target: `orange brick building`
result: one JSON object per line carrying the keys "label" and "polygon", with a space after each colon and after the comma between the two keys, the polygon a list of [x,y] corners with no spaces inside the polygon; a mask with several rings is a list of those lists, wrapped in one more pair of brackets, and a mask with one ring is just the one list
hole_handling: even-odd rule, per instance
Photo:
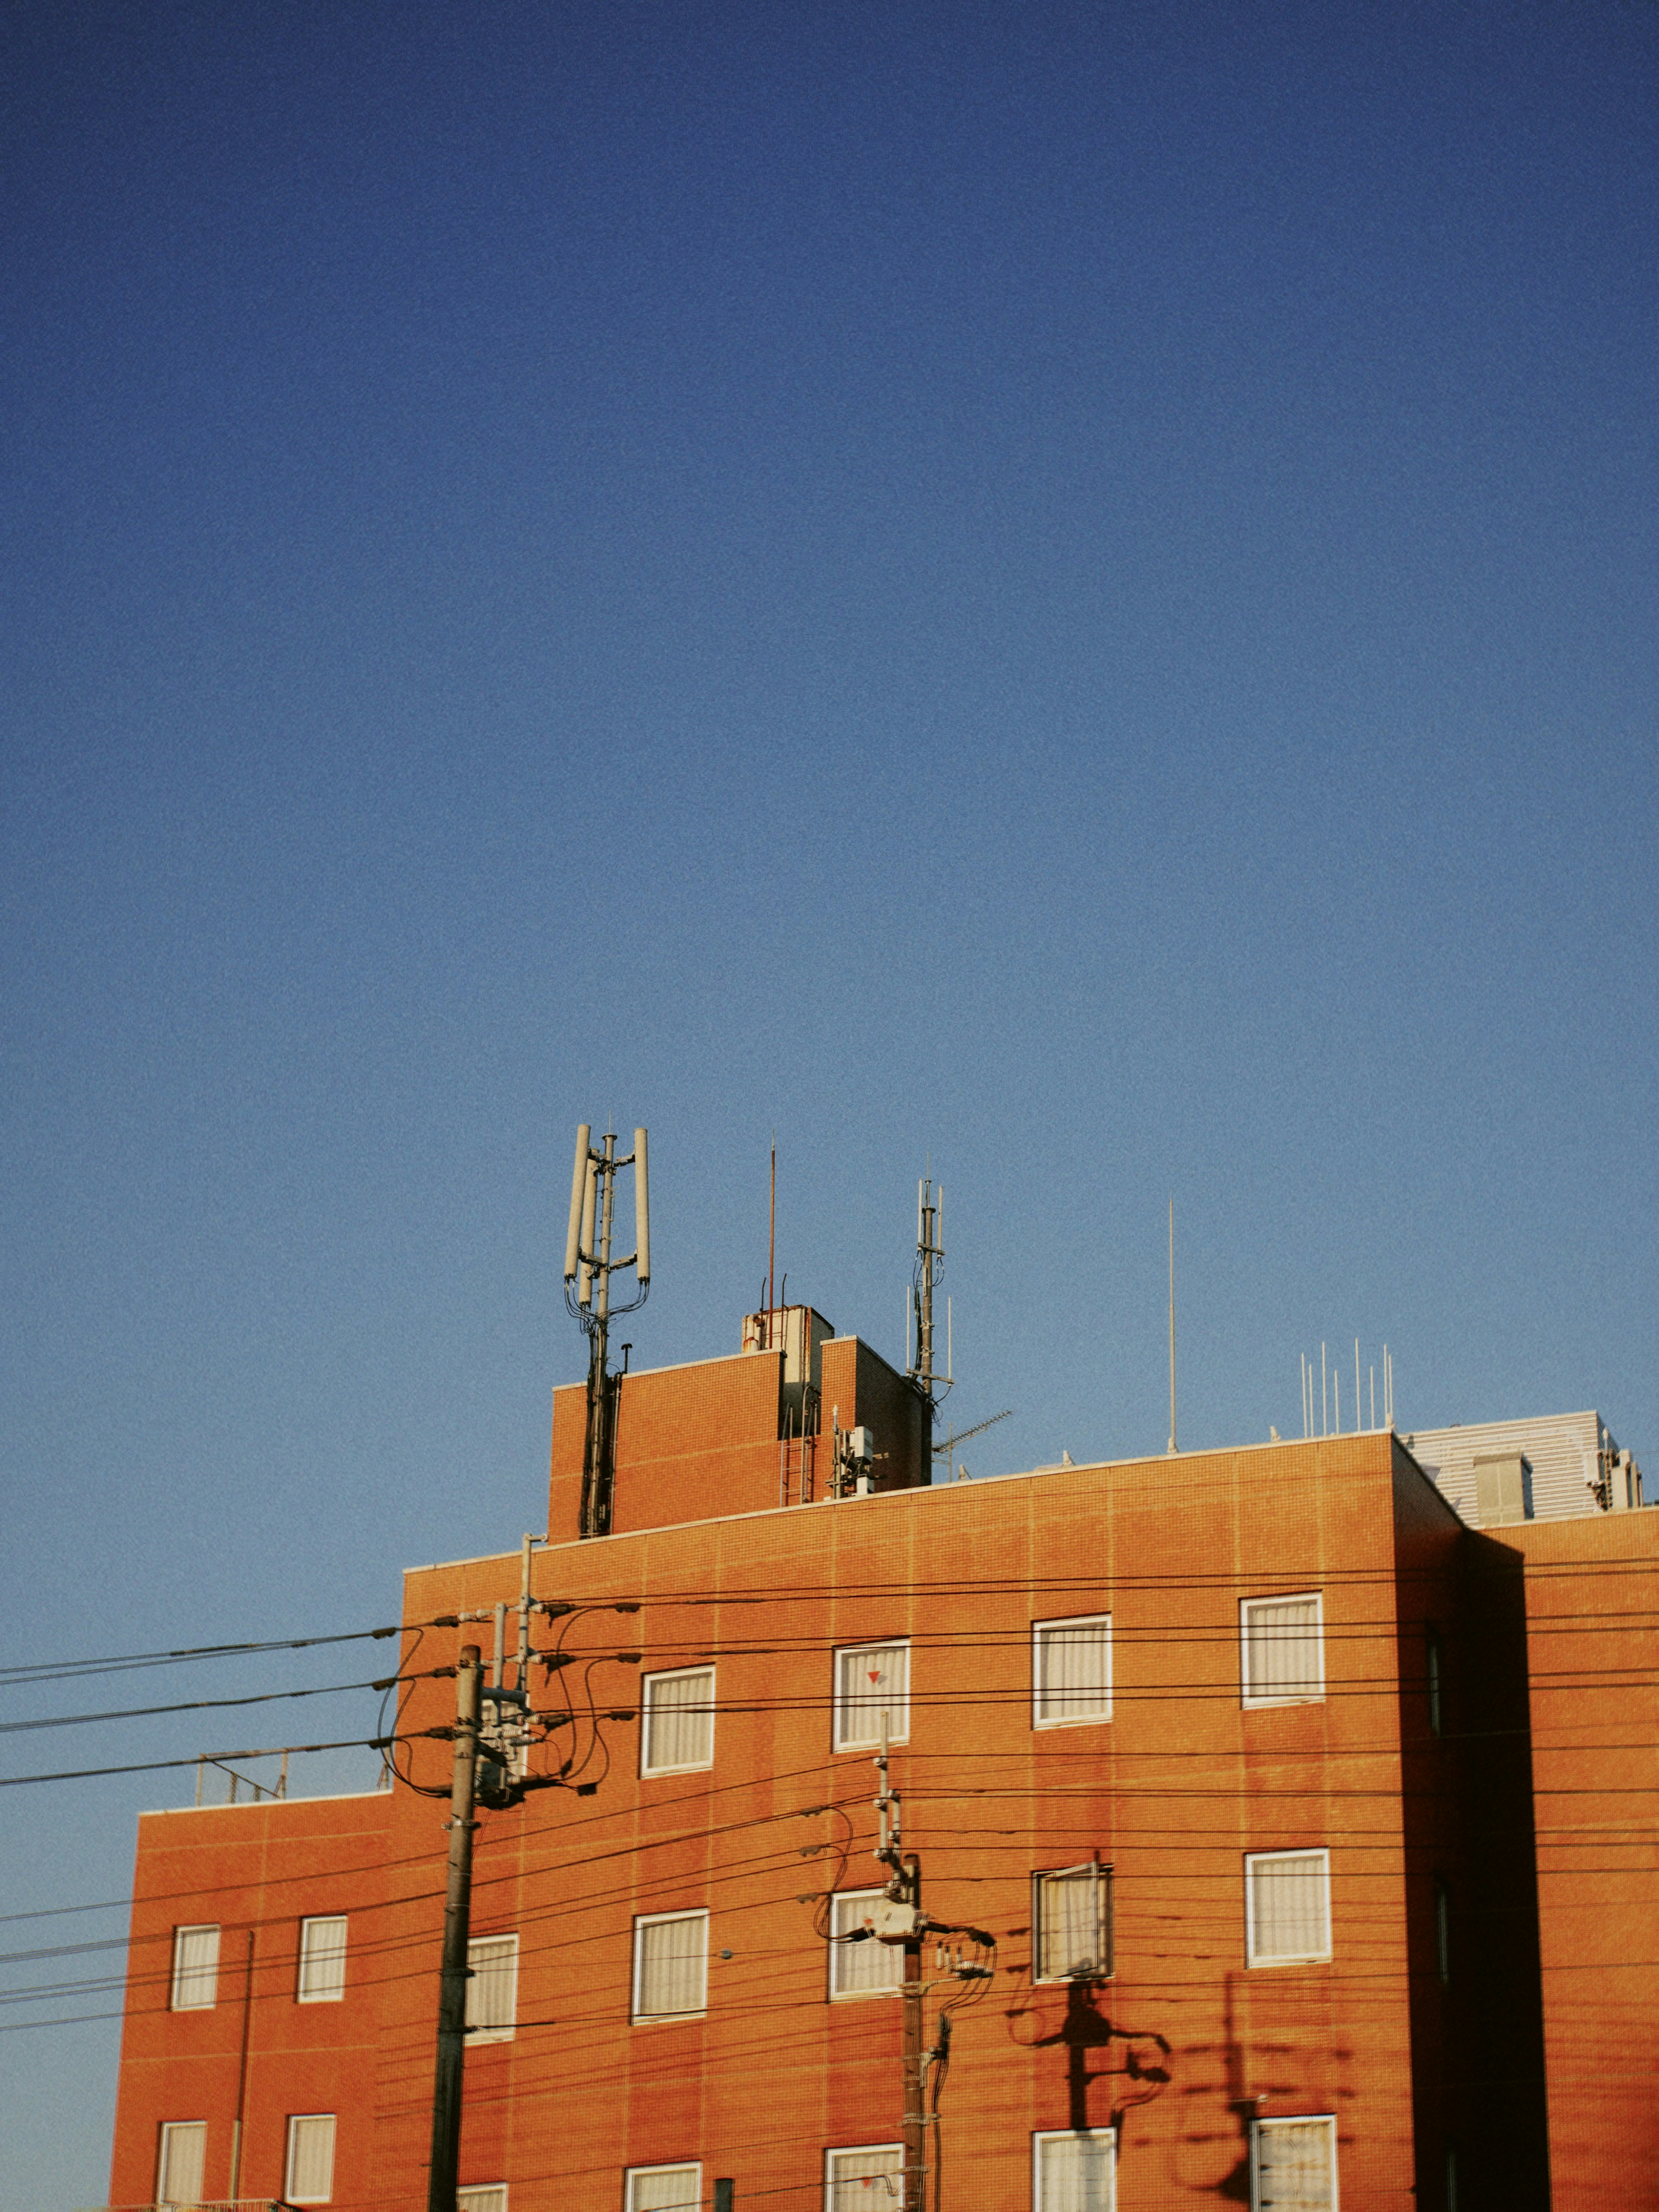
{"label": "orange brick building", "polygon": [[[531,1553],[535,1705],[548,1729],[529,1771],[565,1781],[478,1819],[461,2178],[464,2212],[652,2212],[680,2205],[811,2212],[893,2205],[904,2111],[896,1950],[863,1934],[880,1886],[872,1764],[884,1723],[925,1912],[958,1930],[924,1951],[929,2212],[1096,2212],[1219,2203],[1463,2212],[1647,2205],[1659,2191],[1659,2118],[1645,2080],[1659,2008],[1654,1588],[1659,1516],[1638,1511],[1472,1530],[1389,1431],[931,1486],[927,1413],[903,1376],[812,1317],[783,1350],[626,1376],[619,1387],[612,1534],[577,1540],[584,1392],[556,1393],[548,1539]],[[454,1664],[463,1643],[513,1647],[523,1566],[517,1549],[406,1575],[398,1778],[372,1796],[156,1813],[141,1822],[111,2203],[226,2199],[419,2209],[426,2194],[449,1769]],[[849,1487],[836,1432],[866,1431]],[[823,1411],[817,1435],[799,1418],[805,1384]]]}

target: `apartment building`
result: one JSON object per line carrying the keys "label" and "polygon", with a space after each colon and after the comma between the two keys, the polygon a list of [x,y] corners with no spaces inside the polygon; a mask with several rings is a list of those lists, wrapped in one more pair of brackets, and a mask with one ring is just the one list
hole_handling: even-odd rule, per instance
{"label": "apartment building", "polygon": [[[538,1742],[523,1801],[477,1816],[461,2159],[461,2212],[668,2212],[668,2207],[857,2212],[902,2204],[907,2018],[920,2021],[922,2111],[908,2114],[932,2212],[1130,2212],[1219,2202],[1297,2212],[1520,2212],[1648,2203],[1659,2186],[1659,2120],[1644,2076],[1659,2009],[1657,1516],[1626,1510],[1471,1527],[1401,1437],[1385,1431],[934,1484],[925,1406],[874,1351],[801,1307],[745,1327],[733,1358],[627,1375],[617,1391],[611,1534],[580,1538],[585,1392],[556,1392],[546,1540],[406,1574],[396,1777],[368,1796],[161,1811],[141,1821],[111,2203],[263,2201],[388,2209],[425,2205],[455,1680],[466,1646],[508,1690],[523,1618]],[[920,2007],[907,2002],[877,1844],[891,1820],[925,1918]]]}

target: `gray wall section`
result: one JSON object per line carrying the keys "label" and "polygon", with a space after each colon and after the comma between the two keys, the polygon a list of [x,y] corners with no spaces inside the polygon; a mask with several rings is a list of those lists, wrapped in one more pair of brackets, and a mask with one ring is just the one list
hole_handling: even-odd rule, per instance
{"label": "gray wall section", "polygon": [[1534,1520],[1574,1517],[1600,1511],[1592,1486],[1599,1478],[1598,1449],[1618,1449],[1594,1410],[1526,1419],[1513,1419],[1415,1432],[1402,1438],[1419,1463],[1469,1527],[1477,1527],[1475,1460],[1517,1450],[1530,1464]]}

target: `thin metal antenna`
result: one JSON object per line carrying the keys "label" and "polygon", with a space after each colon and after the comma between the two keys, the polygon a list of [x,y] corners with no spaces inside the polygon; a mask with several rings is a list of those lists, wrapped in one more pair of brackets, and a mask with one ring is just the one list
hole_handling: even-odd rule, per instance
{"label": "thin metal antenna", "polygon": [[1376,1427],[1376,1369],[1374,1362],[1369,1365],[1370,1428],[1374,1432]]}
{"label": "thin metal antenna", "polygon": [[1326,1341],[1322,1340],[1322,1437],[1329,1434],[1329,1396]]}
{"label": "thin metal antenna", "polygon": [[775,1304],[775,1225],[776,1158],[775,1132],[774,1131],[771,1148],[770,1168],[770,1202],[769,1238],[768,1309],[765,1335],[766,1346],[770,1349]]}
{"label": "thin metal antenna", "polygon": [[1167,1450],[1170,1454],[1177,1453],[1176,1331],[1174,1240],[1174,1207],[1171,1195],[1169,1208],[1169,1344],[1170,1425]]}
{"label": "thin metal antenna", "polygon": [[1354,1345],[1355,1357],[1355,1407],[1354,1413],[1355,1432],[1359,1433],[1363,1402],[1361,1395],[1359,1339],[1356,1337]]}

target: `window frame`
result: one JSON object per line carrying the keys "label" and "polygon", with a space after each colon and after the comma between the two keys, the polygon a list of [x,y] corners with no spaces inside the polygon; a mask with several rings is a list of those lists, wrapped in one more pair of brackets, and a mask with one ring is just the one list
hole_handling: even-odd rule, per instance
{"label": "window frame", "polygon": [[904,2147],[902,2141],[826,2147],[824,2153],[824,2181],[823,2203],[826,2212],[835,2212],[835,2194],[837,2184],[834,2164],[840,2158],[884,2153],[896,2154],[899,2161],[896,2177],[901,2186],[888,2201],[894,2207],[902,2207]]}
{"label": "window frame", "polygon": [[648,2166],[629,2166],[624,2170],[623,2212],[641,2212],[635,2202],[634,2185],[637,2179],[689,2173],[695,2177],[696,2195],[690,2202],[688,2211],[702,2203],[702,2165],[699,2160],[676,2160]]}
{"label": "window frame", "polygon": [[[1249,1970],[1324,1964],[1334,1959],[1334,1916],[1332,1907],[1330,1854],[1329,1847],[1306,1845],[1244,1854],[1245,1963]],[[1261,1864],[1293,1859],[1316,1859],[1322,1861],[1322,1876],[1325,1947],[1322,1951],[1257,1955],[1255,1949],[1256,1911],[1255,1889],[1256,1868]]]}
{"label": "window frame", "polygon": [[[686,1668],[659,1670],[644,1676],[641,1686],[640,1777],[645,1778],[707,1771],[712,1768],[714,1759],[715,1713],[714,1709],[716,1668],[713,1662]],[[708,1720],[708,1756],[688,1762],[648,1763],[653,1705],[652,1692],[658,1683],[687,1679],[706,1674],[709,1685]]]}
{"label": "window frame", "polygon": [[890,1714],[896,1708],[902,1723],[896,1729],[890,1721],[887,1741],[890,1744],[908,1743],[909,1736],[911,1689],[911,1639],[906,1636],[870,1639],[833,1648],[832,1701],[833,1705],[832,1747],[835,1753],[869,1753],[880,1748],[881,1736],[878,1724],[872,1735],[852,1738],[847,1734],[849,1715],[869,1711],[876,1702],[867,1698],[850,1698],[842,1694],[842,1662],[866,1653],[902,1651],[905,1679],[901,1697],[883,1703]]}
{"label": "window frame", "polygon": [[484,1944],[506,1944],[510,1946],[511,2017],[507,2022],[484,2025],[465,2024],[465,2041],[467,2048],[480,2045],[510,2041],[515,2039],[520,1952],[520,1940],[518,1931],[497,1931],[469,1936],[467,1952],[469,1978],[467,1988],[469,2001],[477,1972],[473,1965],[473,1953]]}
{"label": "window frame", "polygon": [[[1114,1685],[1112,1614],[1106,1613],[1032,1621],[1032,1727],[1036,1729],[1104,1725],[1114,1717]],[[1103,1642],[1105,1656],[1103,1698],[1104,1711],[1088,1714],[1045,1717],[1042,1709],[1046,1692],[1042,1665],[1043,1638],[1049,1631],[1098,1627],[1103,1631]]]}
{"label": "window frame", "polygon": [[1249,2177],[1251,2212],[1261,2212],[1260,2158],[1261,2136],[1283,2128],[1322,2123],[1328,2131],[1330,2191],[1328,2212],[1340,2212],[1340,2179],[1336,2116],[1329,2112],[1258,2117],[1250,2123]]}
{"label": "window frame", "polygon": [[[345,1995],[348,1914],[321,1914],[301,1917],[295,2002],[303,2004],[343,2002]],[[337,1960],[337,1986],[324,1990],[307,1990],[307,1932],[316,1928],[337,1926],[342,1932],[337,1951],[323,1954],[331,1963]]]}
{"label": "window frame", "polygon": [[[173,1933],[169,2010],[175,2012],[215,2009],[217,2001],[217,1988],[222,1947],[222,1923],[176,1923]],[[180,1958],[181,1947],[184,1937],[210,1933],[214,1936],[213,1956],[210,1967],[186,1967]],[[180,1990],[187,1978],[198,1978],[210,1977],[210,1993],[204,1998],[181,1999]]]}
{"label": "window frame", "polygon": [[[1265,1595],[1240,1599],[1240,1662],[1241,1704],[1245,1710],[1260,1710],[1326,1702],[1328,1692],[1322,1589]],[[1251,1688],[1250,1650],[1250,1614],[1259,1607],[1310,1602],[1316,1607],[1315,1620],[1317,1690],[1287,1695],[1261,1693]]]}
{"label": "window frame", "polygon": [[1444,1648],[1438,1627],[1431,1622],[1425,1628],[1425,1682],[1429,1727],[1431,1736],[1439,1740],[1443,1735],[1443,1672]]}
{"label": "window frame", "polygon": [[1105,2142],[1109,2148],[1108,2170],[1109,2179],[1107,2212],[1115,2212],[1116,2198],[1115,2181],[1118,2154],[1117,2130],[1115,2127],[1033,2130],[1030,2139],[1031,2201],[1033,2212],[1053,2212],[1043,2202],[1043,2181],[1040,2145],[1055,2140],[1073,2141],[1082,2139]]}
{"label": "window frame", "polygon": [[208,2127],[205,2118],[161,2122],[158,2138],[155,2189],[157,2207],[188,2207],[199,2201],[200,2191],[177,2195],[169,2192],[170,2176],[168,2172],[172,2138],[176,2131],[199,2130],[202,2152],[201,2175],[204,2185]]}
{"label": "window frame", "polygon": [[837,1988],[837,1960],[852,1954],[853,1949],[845,1935],[839,1933],[836,1927],[838,1909],[844,1905],[859,1904],[881,1899],[885,1893],[879,1887],[831,1893],[830,1899],[827,1999],[832,2002],[855,2002],[895,1996],[902,1992],[902,1951],[896,1946],[878,1944],[878,1952],[892,1960],[898,1968],[896,1978],[890,1983],[866,1988]]}
{"label": "window frame", "polygon": [[[631,1980],[630,2024],[646,2025],[694,2020],[707,2017],[710,1920],[709,1909],[705,1906],[635,1916],[633,1925],[633,1968]],[[667,2012],[646,2012],[641,2009],[645,1963],[644,1931],[650,1927],[692,1919],[701,1920],[703,1929],[702,2002],[691,2010]]]}
{"label": "window frame", "polygon": [[[1062,1867],[1034,1869],[1030,1878],[1032,1950],[1031,1980],[1034,1986],[1060,1987],[1077,1982],[1109,1980],[1115,1977],[1115,1909],[1112,1863],[1097,1858]],[[1046,1944],[1043,1899],[1043,1883],[1054,1879],[1078,1875],[1094,1873],[1099,1885],[1097,1895],[1097,1933],[1103,1937],[1106,1964],[1103,1972],[1052,1974],[1041,1972]]]}
{"label": "window frame", "polygon": [[[334,2166],[337,2148],[337,2115],[331,2112],[288,2114],[285,2151],[283,2197],[286,2202],[297,2206],[331,2203],[333,2200]],[[327,2192],[320,2196],[300,2196],[294,2185],[295,2158],[297,2147],[297,2129],[306,2122],[326,2120],[329,2124],[329,2168]]]}

